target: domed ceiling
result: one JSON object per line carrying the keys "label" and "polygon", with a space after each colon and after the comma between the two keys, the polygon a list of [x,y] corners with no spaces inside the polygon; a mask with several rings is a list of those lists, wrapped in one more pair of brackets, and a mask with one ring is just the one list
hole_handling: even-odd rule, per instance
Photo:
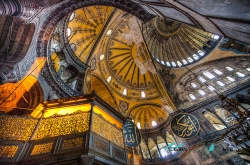
{"label": "domed ceiling", "polygon": [[76,57],[81,61],[85,63],[87,58],[91,53],[91,52],[107,21],[110,16],[110,15],[114,9],[113,7],[103,6],[92,6],[94,7],[90,7],[82,8],[77,10],[73,13],[70,16],[67,28],[68,43],[69,43]]}
{"label": "domed ceiling", "polygon": [[152,56],[155,60],[157,62],[163,66],[170,67],[182,67],[193,63],[200,60],[207,55],[216,47],[219,42],[221,38],[220,36],[207,32],[176,22],[158,17],[155,18],[145,23],[142,28],[143,34],[149,50]]}
{"label": "domed ceiling", "polygon": [[[92,86],[103,99],[118,111],[125,116],[130,117],[136,122],[140,122],[142,128],[153,128],[152,121],[156,121],[158,126],[167,119],[169,113],[176,109],[164,86],[152,60],[156,61],[164,67],[180,67],[194,62],[199,60],[206,55],[216,46],[221,37],[179,23],[157,17],[144,24],[132,15],[126,12],[113,7],[101,6],[91,6],[76,10],[65,18],[57,27],[51,41],[51,47],[56,51],[51,57],[57,78],[61,78],[61,84],[67,83],[71,90],[80,92],[83,81],[84,72],[76,61],[72,57],[79,60],[84,66],[90,66],[92,73]],[[64,44],[58,42],[68,43],[65,48],[71,47],[70,51],[64,49]],[[57,37],[59,32],[63,37]],[[106,90],[107,96],[104,94]]]}

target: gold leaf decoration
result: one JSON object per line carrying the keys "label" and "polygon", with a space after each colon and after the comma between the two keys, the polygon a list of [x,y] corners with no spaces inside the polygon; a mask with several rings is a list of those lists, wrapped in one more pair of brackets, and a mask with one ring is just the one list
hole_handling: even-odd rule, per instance
{"label": "gold leaf decoration", "polygon": [[93,116],[92,131],[101,136],[112,142],[117,145],[123,148],[124,148],[124,146],[122,130],[118,128],[114,125],[113,125],[107,121],[102,117],[94,113]]}
{"label": "gold leaf decoration", "polygon": [[3,115],[1,116],[0,117],[0,139],[11,140],[29,140],[34,130],[38,120],[36,119],[23,117],[19,117]]}
{"label": "gold leaf decoration", "polygon": [[0,157],[9,158],[14,157],[18,149],[18,146],[15,146],[12,145],[8,146],[0,146]]}
{"label": "gold leaf decoration", "polygon": [[34,137],[34,140],[46,138],[50,137],[54,137],[58,136],[71,134],[76,133],[84,132],[88,130],[89,128],[89,116],[90,116],[89,112],[79,112],[81,113],[64,116],[60,116],[51,118],[46,118],[42,120],[38,128],[38,130]]}
{"label": "gold leaf decoration", "polygon": [[41,154],[48,153],[52,151],[53,143],[54,142],[50,142],[52,143],[40,144],[34,146],[32,151],[31,154],[32,155],[36,155]]}

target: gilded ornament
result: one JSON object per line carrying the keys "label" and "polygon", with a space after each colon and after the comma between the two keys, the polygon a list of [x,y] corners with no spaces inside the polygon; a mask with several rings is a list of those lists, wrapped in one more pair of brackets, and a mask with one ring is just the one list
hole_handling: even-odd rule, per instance
{"label": "gilded ornament", "polygon": [[40,154],[49,153],[52,151],[53,143],[52,141],[51,143],[41,144],[35,145],[32,150],[31,155],[36,155]]}

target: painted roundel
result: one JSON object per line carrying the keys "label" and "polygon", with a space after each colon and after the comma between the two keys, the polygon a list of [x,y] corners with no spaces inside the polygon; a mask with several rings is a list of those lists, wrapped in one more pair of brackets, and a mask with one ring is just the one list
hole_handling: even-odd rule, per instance
{"label": "painted roundel", "polygon": [[174,134],[181,138],[188,139],[195,137],[199,132],[200,127],[199,122],[193,115],[185,113],[180,113],[176,115],[175,115],[171,121],[171,129]]}
{"label": "painted roundel", "polygon": [[133,33],[131,33],[130,29],[127,23],[125,21],[120,24],[120,25],[112,34],[112,35],[109,39],[108,43],[107,54],[108,55],[106,59],[107,61],[108,68],[113,77],[121,84],[126,87],[136,89],[146,89],[150,88],[155,85],[154,84],[150,76],[149,72],[145,69],[143,71],[144,64],[144,60],[141,54],[138,53],[138,51],[139,45],[134,42],[133,39]]}

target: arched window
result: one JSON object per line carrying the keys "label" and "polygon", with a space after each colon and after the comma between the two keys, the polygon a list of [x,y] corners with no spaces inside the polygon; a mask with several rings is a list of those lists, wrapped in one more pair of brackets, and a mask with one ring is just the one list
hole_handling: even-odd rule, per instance
{"label": "arched window", "polygon": [[74,19],[75,15],[75,13],[73,12],[70,17],[69,20],[70,21],[72,21]]}
{"label": "arched window", "polygon": [[230,81],[234,82],[236,80],[232,78],[233,77],[227,76],[226,78]]}
{"label": "arched window", "polygon": [[137,124],[138,129],[141,129],[141,126],[139,121]]}
{"label": "arched window", "polygon": [[203,74],[210,79],[216,78],[215,77],[215,76],[209,72],[208,71],[204,71]]}
{"label": "arched window", "polygon": [[104,54],[100,55],[100,60],[103,60],[104,58]]}
{"label": "arched window", "polygon": [[245,74],[244,74],[240,72],[236,72],[236,73],[238,76],[239,77],[245,77]]}
{"label": "arched window", "polygon": [[146,96],[144,91],[141,91],[141,97],[143,98],[147,97]]}
{"label": "arched window", "polygon": [[197,84],[193,82],[192,81],[191,85],[193,88],[197,88]]}
{"label": "arched window", "polygon": [[207,111],[204,113],[204,115],[207,119],[213,126],[216,130],[221,130],[227,127],[216,117],[217,116],[212,113]]}
{"label": "arched window", "polygon": [[67,36],[69,37],[71,34],[71,29],[69,28],[67,28]]}
{"label": "arched window", "polygon": [[210,37],[216,40],[220,39],[219,38],[219,35],[214,34]]}
{"label": "arched window", "polygon": [[175,67],[176,67],[176,63],[174,62],[172,62],[172,66]]}
{"label": "arched window", "polygon": [[167,156],[168,155],[167,151],[163,148],[160,149],[161,155],[163,158]]}
{"label": "arched window", "polygon": [[111,76],[110,76],[107,78],[107,82],[110,82],[111,80]]}
{"label": "arched window", "polygon": [[152,126],[155,127],[157,126],[157,124],[153,119],[152,124]]}
{"label": "arched window", "polygon": [[166,65],[170,67],[171,66],[170,62],[166,62]]}
{"label": "arched window", "polygon": [[219,75],[222,75],[223,73],[217,69],[213,69],[214,72]]}
{"label": "arched window", "polygon": [[196,100],[196,98],[193,94],[189,94],[189,96],[192,100]]}
{"label": "arched window", "polygon": [[206,94],[203,90],[199,90],[200,95],[204,96]]}
{"label": "arched window", "polygon": [[163,61],[161,61],[161,64],[165,65],[165,62]]}
{"label": "arched window", "polygon": [[112,30],[108,30],[107,33],[107,35],[110,35],[112,32]]}
{"label": "arched window", "polygon": [[219,81],[217,81],[217,84],[221,86],[224,86],[225,84],[223,82]]}
{"label": "arched window", "polygon": [[200,50],[198,52],[200,56],[206,55],[204,54],[206,53]]}
{"label": "arched window", "polygon": [[198,79],[203,83],[207,81],[203,78],[204,77],[199,76],[198,75]]}
{"label": "arched window", "polygon": [[230,67],[224,67],[229,71],[233,71],[234,69]]}
{"label": "arched window", "polygon": [[188,62],[184,59],[183,61],[182,59],[182,61],[185,66],[187,63]]}
{"label": "arched window", "polygon": [[123,91],[123,95],[127,95],[127,90],[126,87]]}
{"label": "arched window", "polygon": [[210,91],[214,91],[215,89],[213,86],[209,85],[208,88]]}
{"label": "arched window", "polygon": [[188,60],[191,64],[193,61],[193,59],[189,57],[188,56]]}
{"label": "arched window", "polygon": [[199,58],[196,54],[193,54],[193,58],[196,60],[200,59]]}
{"label": "arched window", "polygon": [[177,64],[180,68],[182,65],[180,61],[177,61]]}

